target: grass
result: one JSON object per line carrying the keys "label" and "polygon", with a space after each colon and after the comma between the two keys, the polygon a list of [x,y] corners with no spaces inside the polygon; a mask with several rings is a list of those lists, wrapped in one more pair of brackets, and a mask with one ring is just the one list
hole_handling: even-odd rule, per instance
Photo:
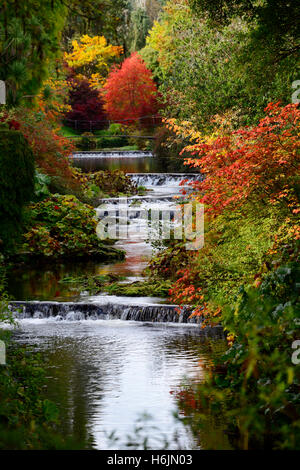
{"label": "grass", "polygon": [[79,131],[77,131],[70,127],[66,126],[62,126],[60,130],[61,135],[63,135],[65,137],[76,137],[81,135],[81,132]]}

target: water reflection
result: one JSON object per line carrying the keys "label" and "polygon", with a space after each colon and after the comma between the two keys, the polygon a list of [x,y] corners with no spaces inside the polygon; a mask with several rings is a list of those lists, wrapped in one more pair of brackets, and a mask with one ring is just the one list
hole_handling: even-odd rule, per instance
{"label": "water reflection", "polygon": [[88,158],[73,159],[74,165],[86,171],[115,170],[121,170],[128,173],[144,173],[161,172],[159,163],[157,159],[153,157],[131,157],[133,158],[127,157],[102,157],[100,158],[95,156],[94,158],[89,156]]}
{"label": "water reflection", "polygon": [[[176,401],[172,392],[188,380],[199,381],[203,380],[203,363],[209,362],[209,349],[212,342],[201,335],[201,331],[197,327],[137,324],[132,322],[111,321],[57,322],[43,320],[27,320],[22,322],[16,336],[19,342],[35,345],[38,350],[44,351],[47,359],[47,370],[48,380],[47,397],[59,404],[62,420],[62,429],[64,433],[93,444],[96,449],[108,449],[113,445],[106,435],[114,431],[119,438],[115,448],[126,448],[126,436],[133,433],[135,420],[145,412],[152,416],[152,422],[143,424],[145,433],[151,424],[157,426],[157,431],[151,430],[149,444],[157,448],[157,439],[162,441],[163,435],[169,443],[169,448],[193,449],[202,446],[182,423],[174,419],[172,413],[176,411]],[[180,444],[176,441],[175,432],[180,436]],[[220,340],[213,340],[218,344]]]}

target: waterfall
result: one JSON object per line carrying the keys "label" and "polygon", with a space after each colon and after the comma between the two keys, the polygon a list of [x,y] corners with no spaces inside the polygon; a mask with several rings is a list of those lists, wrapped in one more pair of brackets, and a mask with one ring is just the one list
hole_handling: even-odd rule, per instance
{"label": "waterfall", "polygon": [[182,180],[187,180],[190,182],[200,180],[202,176],[198,173],[137,173],[127,173],[137,185],[138,186],[150,187],[159,186],[178,186]]}
{"label": "waterfall", "polygon": [[104,159],[113,158],[138,158],[153,157],[153,153],[149,151],[128,151],[116,150],[114,151],[86,151],[76,152],[70,157],[72,160],[89,159],[97,159],[106,158]]}
{"label": "waterfall", "polygon": [[[202,317],[194,317],[190,318],[191,312],[188,308],[183,309],[179,314],[177,310],[177,306],[173,305],[148,304],[142,305],[135,305],[114,303],[80,302],[49,302],[29,301],[25,302],[19,301],[10,303],[9,308],[14,315],[18,320],[30,318],[39,319],[52,319],[56,321],[109,320],[138,321],[136,322],[195,324],[201,325],[202,321]],[[220,327],[216,327],[216,331],[223,329]]]}

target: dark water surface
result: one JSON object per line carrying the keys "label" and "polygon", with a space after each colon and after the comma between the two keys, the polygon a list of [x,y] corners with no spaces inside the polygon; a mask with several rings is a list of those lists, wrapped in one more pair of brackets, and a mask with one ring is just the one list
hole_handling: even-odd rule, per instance
{"label": "dark water surface", "polygon": [[122,170],[129,173],[145,173],[160,172],[160,164],[156,158],[149,152],[116,152],[90,153],[76,153],[72,159],[74,165],[86,171],[113,170]]}

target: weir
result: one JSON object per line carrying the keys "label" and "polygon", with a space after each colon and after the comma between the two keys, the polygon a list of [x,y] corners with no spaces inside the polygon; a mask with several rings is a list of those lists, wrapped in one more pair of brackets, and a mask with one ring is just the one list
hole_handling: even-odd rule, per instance
{"label": "weir", "polygon": [[202,176],[198,173],[127,173],[138,186],[152,187],[153,186],[164,186],[162,185],[170,186],[179,185],[181,181],[186,179],[190,182],[200,180]]}
{"label": "weir", "polygon": [[[108,151],[80,152],[74,153],[70,158],[88,161],[101,160],[111,160],[120,158],[123,171],[139,186],[144,186],[149,192],[143,196],[131,196],[126,199],[112,198],[100,199],[97,214],[99,219],[107,216],[114,217],[118,220],[118,224],[122,223],[121,210],[126,210],[127,217],[130,222],[128,226],[128,239],[119,241],[116,246],[126,251],[126,260],[121,262],[97,268],[98,272],[110,273],[127,277],[136,276],[140,277],[143,271],[151,257],[152,249],[148,239],[150,235],[144,230],[148,225],[138,226],[141,211],[157,210],[164,211],[169,210],[171,220],[180,198],[181,182],[187,179],[187,183],[201,179],[200,173],[163,173],[138,171],[133,173],[128,169],[126,160],[132,158],[137,162],[149,159],[154,160],[152,152],[112,150]],[[34,318],[41,318],[59,320],[116,319],[128,321],[187,324],[201,325],[202,321],[200,317],[190,317],[191,312],[187,307],[178,313],[176,306],[163,304],[163,299],[149,298],[146,304],[143,298],[135,299],[134,303],[129,298],[102,296],[93,299],[83,293],[77,293],[75,297],[57,299],[51,294],[49,286],[49,296],[44,298],[40,301],[37,296],[18,296],[18,301],[11,303],[11,308],[19,319]],[[54,291],[58,292],[63,287],[58,283]],[[72,276],[72,271],[64,276]],[[35,280],[39,287],[39,279]],[[137,163],[136,169],[140,168]]]}
{"label": "weir", "polygon": [[153,153],[149,151],[122,151],[116,150],[114,151],[87,151],[75,152],[70,158],[75,160],[78,159],[85,159],[106,158],[138,158],[153,157]]}
{"label": "weir", "polygon": [[121,304],[117,303],[77,302],[49,302],[29,301],[27,302],[17,301],[10,303],[9,308],[17,319],[26,319],[30,318],[39,319],[52,319],[58,321],[109,320],[137,321],[141,322],[164,323],[175,323],[196,324],[201,325],[202,321],[201,317],[191,317],[191,310],[185,308],[179,314],[177,306],[173,305],[150,304],[142,305]]}

